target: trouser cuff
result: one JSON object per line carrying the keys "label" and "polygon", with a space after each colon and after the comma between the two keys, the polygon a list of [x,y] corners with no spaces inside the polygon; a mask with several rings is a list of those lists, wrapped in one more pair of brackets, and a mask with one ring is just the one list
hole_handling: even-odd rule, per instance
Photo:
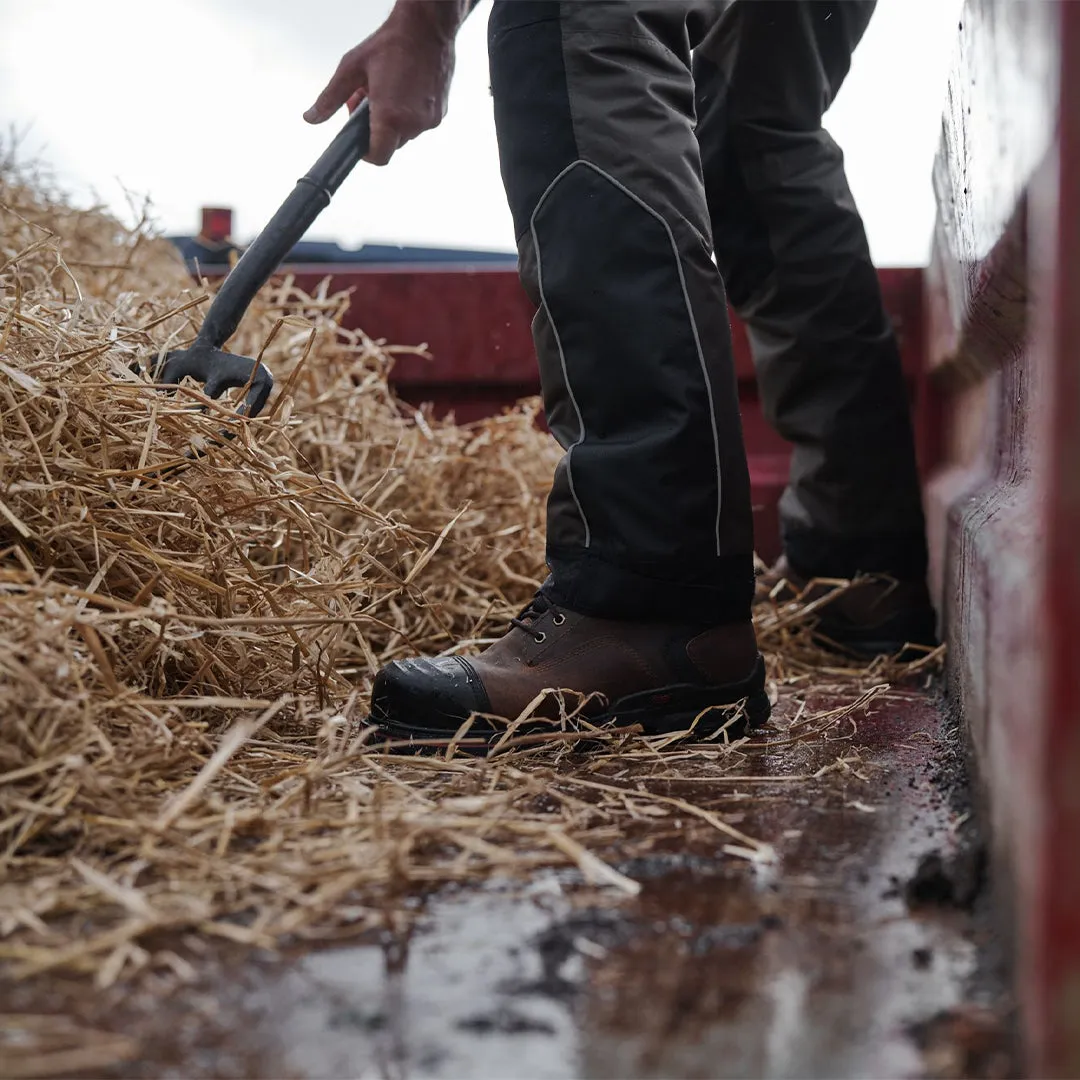
{"label": "trouser cuff", "polygon": [[688,574],[683,567],[678,579],[666,575],[662,567],[628,567],[617,565],[586,550],[562,549],[548,545],[547,556],[551,577],[544,587],[554,602],[580,614],[598,618],[695,624],[706,627],[750,620],[754,586],[753,558],[751,554],[712,558],[708,565]]}

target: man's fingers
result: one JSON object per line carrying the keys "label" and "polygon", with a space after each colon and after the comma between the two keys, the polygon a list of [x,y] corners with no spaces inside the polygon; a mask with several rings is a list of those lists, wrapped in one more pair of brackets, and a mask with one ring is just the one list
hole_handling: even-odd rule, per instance
{"label": "man's fingers", "polygon": [[396,126],[380,122],[376,111],[371,117],[369,150],[364,160],[376,165],[384,165],[388,163],[393,154],[401,144],[401,136]]}
{"label": "man's fingers", "polygon": [[338,109],[355,95],[364,93],[366,81],[366,66],[361,59],[356,57],[350,52],[343,57],[335,73],[312,107],[304,113],[304,119],[311,124],[321,123],[330,118]]}

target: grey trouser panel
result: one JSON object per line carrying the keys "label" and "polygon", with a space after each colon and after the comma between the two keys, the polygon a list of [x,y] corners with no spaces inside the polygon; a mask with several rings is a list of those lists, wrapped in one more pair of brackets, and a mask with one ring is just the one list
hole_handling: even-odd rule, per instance
{"label": "grey trouser panel", "polygon": [[[820,131],[820,115],[836,87],[816,88],[813,149],[784,158],[787,145],[810,146],[795,121],[767,115],[760,159],[745,154],[732,119],[742,63],[740,9],[765,9],[807,25],[832,8],[870,9],[864,4],[811,3],[555,2],[504,0],[495,4],[489,28],[492,81],[502,169],[518,238],[522,281],[538,309],[534,328],[548,423],[565,450],[549,501],[547,554],[556,598],[571,609],[601,616],[719,623],[747,618],[752,592],[752,518],[723,281],[712,256],[712,235],[725,238],[716,260],[749,321],[762,365],[762,394],[771,417],[796,445],[792,484],[783,506],[786,543],[808,542],[806,559],[789,550],[799,568],[818,573],[818,549],[830,560],[847,543],[859,564],[837,573],[900,567],[872,565],[898,530],[879,512],[869,549],[861,550],[848,525],[870,538],[865,515],[845,515],[848,493],[831,448],[847,444],[844,418],[871,384],[888,388],[888,410],[902,418],[907,442],[891,455],[913,459],[906,402],[891,393],[900,368],[856,213],[858,244],[832,221],[847,192],[839,153]],[[800,81],[830,82],[813,56],[789,65]],[[922,530],[915,487],[914,520],[903,521],[905,537]],[[792,48],[815,49],[805,32],[792,34]],[[816,318],[825,300],[837,308],[833,318]],[[804,112],[803,87],[785,91]],[[862,363],[874,376],[847,383]],[[784,194],[800,186],[811,193],[789,200]],[[778,55],[771,62],[783,78],[786,62]],[[863,338],[877,349],[864,363]],[[692,75],[692,49],[704,46]],[[839,340],[844,363],[831,360]],[[837,79],[846,71],[852,39]],[[853,332],[860,342],[844,352]]]}
{"label": "grey trouser panel", "polygon": [[790,481],[779,505],[785,550],[791,562],[811,575],[850,577],[861,571],[884,571],[909,580],[926,575],[926,544],[909,404],[895,335],[884,307],[863,226],[845,177],[842,152],[820,123],[849,69],[851,55],[871,19],[876,0],[739,0],[722,11],[694,54],[698,130],[716,257],[733,306],[748,327],[765,414],[793,447]]}

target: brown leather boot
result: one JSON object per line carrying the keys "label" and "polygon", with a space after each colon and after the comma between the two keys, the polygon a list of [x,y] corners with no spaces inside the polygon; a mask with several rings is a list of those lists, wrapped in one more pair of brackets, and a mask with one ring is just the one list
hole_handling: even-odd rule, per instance
{"label": "brown leather boot", "polygon": [[[925,581],[901,581],[884,574],[858,576],[818,613],[813,635],[824,647],[836,647],[865,659],[881,655],[898,655],[902,659],[912,659],[924,654],[924,649],[909,649],[908,646],[932,646],[936,644],[936,619]],[[827,584],[810,584],[811,579],[791,566],[784,555],[772,567],[757,578],[756,595],[759,602],[769,597],[784,602],[799,598],[807,602],[823,597],[834,587]]]}
{"label": "brown leather boot", "polygon": [[[765,689],[765,670],[750,622],[713,627],[615,621],[584,616],[555,605],[542,590],[512,623],[507,634],[474,658],[456,656],[391,662],[378,673],[372,690],[371,720],[392,738],[448,740],[472,714],[481,714],[469,731],[472,741],[486,742],[505,731],[505,726],[481,718],[485,715],[514,720],[546,689],[568,691],[569,709],[582,702],[580,714],[593,724],[640,725],[649,735],[686,730],[696,722],[695,733],[703,737],[723,729],[730,739],[766,722],[771,708]],[[559,701],[550,694],[536,711],[539,716],[558,717]],[[741,702],[746,702],[742,711],[726,708]]]}

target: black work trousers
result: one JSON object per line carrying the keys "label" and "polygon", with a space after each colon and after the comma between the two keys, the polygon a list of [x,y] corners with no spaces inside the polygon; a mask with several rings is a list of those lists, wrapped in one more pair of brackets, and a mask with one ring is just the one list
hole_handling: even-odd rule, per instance
{"label": "black work trousers", "polygon": [[555,598],[573,610],[601,617],[725,623],[747,618],[753,591],[752,516],[727,313],[727,297],[748,325],[765,413],[793,446],[791,477],[780,506],[785,551],[796,570],[808,575],[849,576],[883,571],[908,580],[925,574],[925,541],[910,419],[897,345],[883,305],[863,228],[844,175],[842,153],[820,125],[873,10],[873,0],[740,0],[717,2],[496,0],[489,26],[491,76],[503,176],[515,224],[522,281],[538,309],[533,326],[548,424],[564,450],[549,500],[547,556]]}

